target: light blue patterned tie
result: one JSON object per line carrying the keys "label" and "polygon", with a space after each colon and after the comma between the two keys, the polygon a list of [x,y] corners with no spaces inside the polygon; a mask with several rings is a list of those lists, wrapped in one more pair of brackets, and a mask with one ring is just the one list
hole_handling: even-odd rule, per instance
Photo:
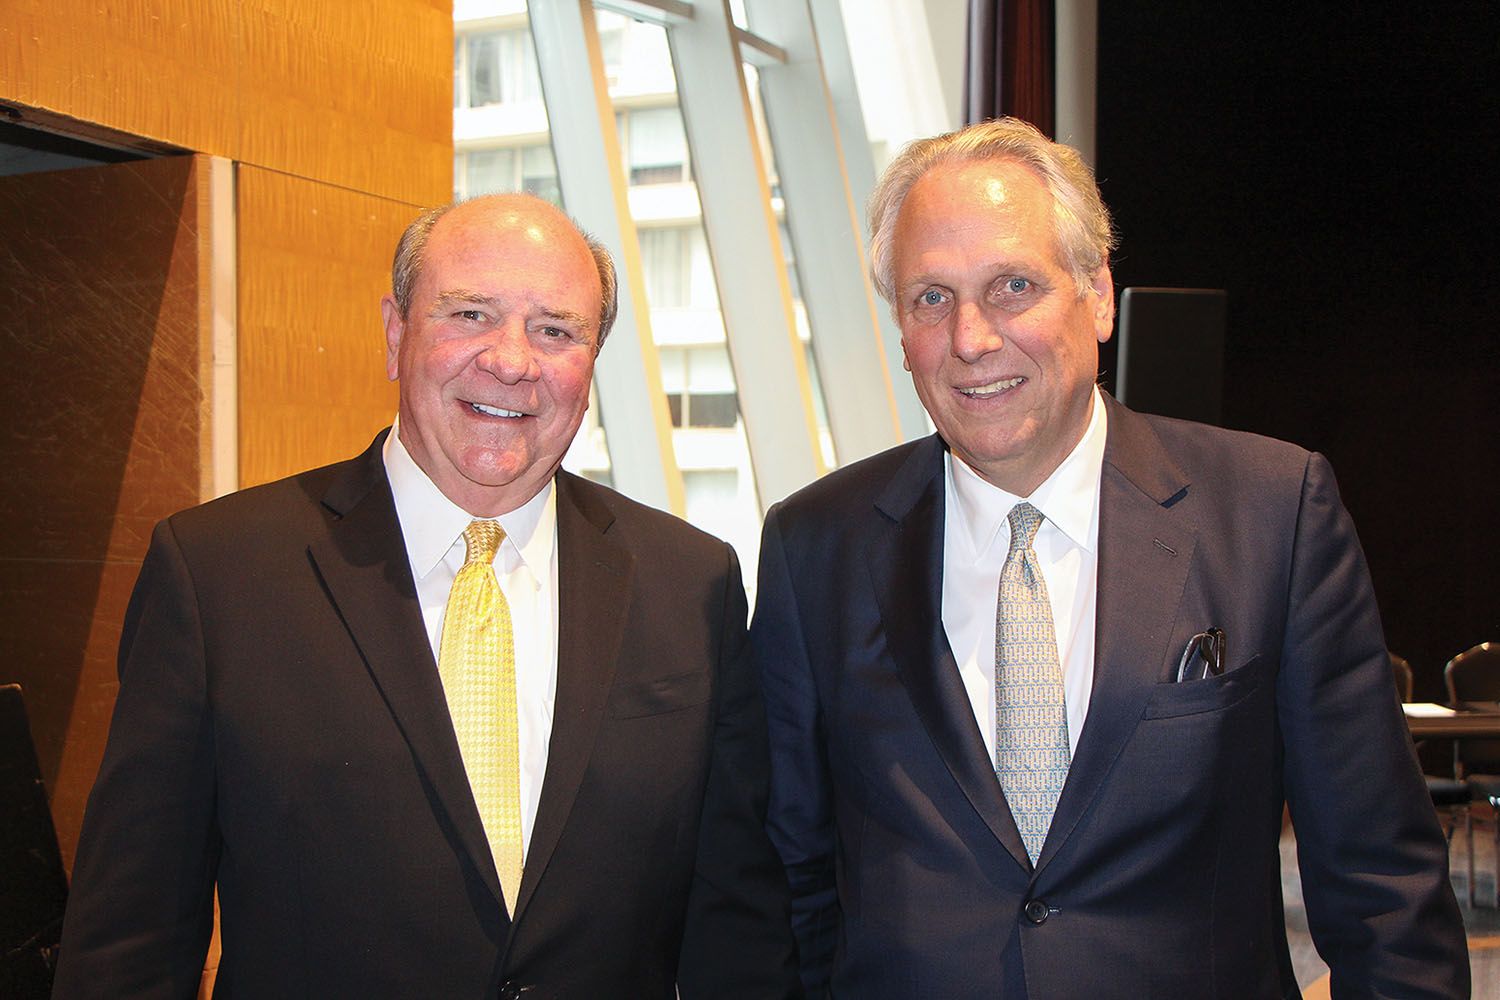
{"label": "light blue patterned tie", "polygon": [[1011,545],[1001,574],[996,619],[996,772],[1030,859],[1035,863],[1041,851],[1070,763],[1063,683],[1048,593],[1031,544],[1044,516],[1029,503],[1020,503],[1010,512]]}

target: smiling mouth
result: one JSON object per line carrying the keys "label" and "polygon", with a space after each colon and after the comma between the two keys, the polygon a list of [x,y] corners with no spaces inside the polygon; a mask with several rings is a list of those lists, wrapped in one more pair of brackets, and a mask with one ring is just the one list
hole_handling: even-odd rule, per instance
{"label": "smiling mouth", "polygon": [[526,415],[520,412],[487,405],[475,402],[467,404],[476,412],[482,415],[505,418],[518,418]]}
{"label": "smiling mouth", "polygon": [[1015,377],[997,381],[984,385],[972,387],[959,387],[957,391],[971,398],[975,398],[991,396],[1015,388],[1027,380],[1023,377]]}

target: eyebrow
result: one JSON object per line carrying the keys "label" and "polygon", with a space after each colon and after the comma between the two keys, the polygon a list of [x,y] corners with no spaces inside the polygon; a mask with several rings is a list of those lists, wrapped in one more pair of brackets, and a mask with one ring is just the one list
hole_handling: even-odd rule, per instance
{"label": "eyebrow", "polygon": [[571,322],[591,329],[595,324],[595,320],[586,315],[569,310],[557,310],[544,307],[541,311],[541,315],[546,318]]}
{"label": "eyebrow", "polygon": [[[467,289],[458,289],[439,293],[434,302],[434,311],[441,311],[455,305],[479,305],[491,307],[497,311],[503,311],[503,302],[498,298]],[[596,324],[596,320],[584,314],[565,309],[556,309],[543,306],[538,311],[543,318],[574,323],[591,330]]]}
{"label": "eyebrow", "polygon": [[434,301],[434,309],[443,309],[456,304],[481,305],[498,305],[498,300],[493,297],[472,291],[461,289],[440,293]]}

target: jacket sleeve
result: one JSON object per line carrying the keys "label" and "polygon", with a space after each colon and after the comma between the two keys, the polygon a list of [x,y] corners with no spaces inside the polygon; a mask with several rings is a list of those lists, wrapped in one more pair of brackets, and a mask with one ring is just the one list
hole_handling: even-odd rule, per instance
{"label": "jacket sleeve", "polygon": [[54,998],[193,998],[197,993],[212,929],[213,891],[220,850],[215,814],[214,756],[202,637],[192,579],[168,521],[157,525],[127,610],[119,657],[120,686],[102,765],[87,804],[66,912]]}
{"label": "jacket sleeve", "polygon": [[841,921],[835,881],[836,833],[831,775],[827,763],[819,698],[803,633],[804,627],[781,534],[778,512],[774,507],[765,520],[760,555],[756,614],[751,629],[751,641],[764,688],[770,740],[771,772],[768,830],[785,866],[792,895],[792,924],[798,947],[803,985],[809,997],[826,997]]}
{"label": "jacket sleeve", "polygon": [[737,558],[725,545],[727,561],[716,684],[716,708],[710,760],[678,973],[679,996],[684,1000],[716,1000],[734,998],[773,1000],[798,996],[786,881],[765,827],[768,772],[765,714],[759,682],[746,638],[746,601]]}
{"label": "jacket sleeve", "polygon": [[1467,997],[1471,986],[1464,928],[1448,879],[1447,846],[1436,821],[1393,688],[1392,674],[1370,577],[1350,518],[1340,501],[1332,471],[1322,456],[1313,454],[1305,471],[1288,586],[1287,624],[1278,692],[1278,712],[1285,750],[1286,793],[1295,831],[1308,921],[1318,951],[1330,967],[1333,997]]}

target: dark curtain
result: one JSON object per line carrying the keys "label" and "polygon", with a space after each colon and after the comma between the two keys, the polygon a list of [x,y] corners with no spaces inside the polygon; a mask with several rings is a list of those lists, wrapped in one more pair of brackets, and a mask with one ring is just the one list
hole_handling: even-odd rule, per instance
{"label": "dark curtain", "polygon": [[1050,137],[1054,128],[1054,85],[1053,81],[1054,7],[1052,0],[969,0],[964,93],[962,111],[965,124],[1007,115],[1027,120]]}

